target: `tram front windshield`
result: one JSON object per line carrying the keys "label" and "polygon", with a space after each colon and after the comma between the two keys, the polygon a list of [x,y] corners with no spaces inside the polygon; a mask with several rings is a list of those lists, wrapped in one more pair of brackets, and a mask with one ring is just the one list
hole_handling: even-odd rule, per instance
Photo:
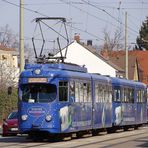
{"label": "tram front windshield", "polygon": [[33,103],[38,102],[42,102],[46,103],[51,102],[56,99],[57,90],[56,85],[52,84],[23,84],[21,87],[22,95],[21,99],[23,100],[21,101]]}

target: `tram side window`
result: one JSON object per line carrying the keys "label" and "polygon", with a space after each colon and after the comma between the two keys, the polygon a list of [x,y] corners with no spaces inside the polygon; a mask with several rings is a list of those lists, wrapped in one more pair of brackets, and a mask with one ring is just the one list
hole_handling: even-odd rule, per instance
{"label": "tram side window", "polygon": [[105,102],[110,102],[108,101],[109,99],[109,87],[107,85],[103,88],[105,88],[104,91],[104,98]]}
{"label": "tram side window", "polygon": [[112,86],[109,86],[109,101],[111,104],[112,100]]}
{"label": "tram side window", "polygon": [[137,102],[140,103],[142,102],[142,92],[143,91],[139,90],[137,92]]}
{"label": "tram side window", "polygon": [[70,101],[75,102],[74,98],[75,100],[75,82],[74,81],[70,81]]}
{"label": "tram side window", "polygon": [[88,102],[92,102],[91,95],[91,86],[89,82],[87,84],[87,92]]}
{"label": "tram side window", "polygon": [[138,90],[137,93],[137,102],[139,103],[146,102],[146,92],[143,90]]}
{"label": "tram side window", "polygon": [[147,90],[144,90],[144,101],[146,104],[147,100]]}
{"label": "tram side window", "polygon": [[111,104],[112,98],[112,91],[111,86],[107,85],[105,91],[105,100],[106,102],[110,102]]}
{"label": "tram side window", "polygon": [[80,92],[79,89],[79,82],[75,82],[75,102],[79,102],[80,95],[79,92]]}
{"label": "tram side window", "polygon": [[96,102],[104,102],[104,96],[105,98],[104,94],[105,96],[104,91],[104,86],[101,84],[95,84],[95,98]]}
{"label": "tram side window", "polygon": [[134,103],[134,89],[130,89],[129,87],[128,91],[129,95],[129,101],[130,103]]}
{"label": "tram side window", "polygon": [[79,88],[80,86],[79,92],[80,90],[79,94],[80,92],[80,100],[78,101],[83,102],[84,101],[83,98],[84,98],[84,94],[83,83],[81,83],[83,82],[79,83]]}
{"label": "tram side window", "polygon": [[139,91],[137,89],[137,97],[136,100],[138,104],[139,102]]}
{"label": "tram side window", "polygon": [[120,102],[121,100],[121,90],[118,88],[114,88],[114,101],[116,102]]}
{"label": "tram side window", "polygon": [[143,103],[147,101],[146,100],[145,92],[146,91],[142,90],[142,101]]}
{"label": "tram side window", "polygon": [[66,81],[60,81],[59,84],[59,101],[68,101],[68,82]]}
{"label": "tram side window", "polygon": [[124,103],[128,103],[129,102],[128,99],[129,101],[128,94],[128,88],[123,88],[123,101]]}
{"label": "tram side window", "polygon": [[83,90],[84,94],[84,102],[88,102],[87,89],[87,83],[83,83],[83,87],[84,91]]}
{"label": "tram side window", "polygon": [[97,84],[95,84],[95,98],[96,102],[99,102],[99,85]]}
{"label": "tram side window", "polygon": [[99,87],[99,99],[100,101],[98,102],[104,102],[104,86],[100,84]]}

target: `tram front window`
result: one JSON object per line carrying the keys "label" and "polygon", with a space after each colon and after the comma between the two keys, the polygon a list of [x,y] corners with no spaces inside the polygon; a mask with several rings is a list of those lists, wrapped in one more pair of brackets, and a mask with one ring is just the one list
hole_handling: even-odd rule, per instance
{"label": "tram front window", "polygon": [[46,103],[51,102],[56,99],[57,90],[56,85],[52,84],[25,84],[21,86],[22,94],[22,101],[27,102],[33,103],[36,102],[42,102]]}

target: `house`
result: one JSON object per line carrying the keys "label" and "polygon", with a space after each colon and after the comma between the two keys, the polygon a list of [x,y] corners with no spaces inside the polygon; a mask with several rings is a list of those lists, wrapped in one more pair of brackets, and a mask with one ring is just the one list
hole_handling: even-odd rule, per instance
{"label": "house", "polygon": [[[81,66],[85,66],[87,69],[89,73],[95,73],[103,75],[108,75],[113,77],[120,76],[122,77],[123,69],[118,67],[118,66],[112,63],[99,54],[96,53],[96,49],[94,49],[91,45],[87,45],[83,43],[81,43],[75,40],[75,41],[68,45],[67,52],[65,62],[77,64]],[[65,47],[62,51],[62,55],[65,55],[66,48]],[[54,56],[60,56],[60,53],[58,53]]]}
{"label": "house", "polygon": [[[138,81],[142,81],[142,70],[141,70],[139,65],[138,62],[137,58],[135,56],[131,55],[129,55],[128,60],[128,79]],[[111,56],[113,57],[109,57],[109,60],[113,62],[113,63],[117,65],[123,69],[125,69],[126,61],[125,63],[126,59],[125,61],[125,55],[119,55],[115,57]],[[124,71],[123,75],[124,79],[126,77],[125,73]]]}
{"label": "house", "polygon": [[[140,81],[146,84],[148,84],[148,70],[147,66],[148,60],[148,51],[134,50],[128,52],[129,58],[128,57],[129,68],[128,66],[129,70],[127,71],[129,71],[128,76],[129,74],[129,79],[136,80]],[[101,55],[106,57],[107,56],[112,62],[116,61],[115,63],[122,68],[125,69],[125,63],[124,61],[124,65],[123,67],[123,63],[119,60],[116,59],[122,59],[122,56],[125,60],[125,51],[123,50],[120,51],[113,51],[108,54],[107,54],[103,52],[102,51]],[[134,72],[133,69],[133,68],[135,68]],[[137,70],[137,75],[136,73]]]}
{"label": "house", "polygon": [[19,72],[18,61],[17,55],[18,55],[16,51],[14,50],[16,49],[9,48],[3,45],[0,45],[0,71],[1,71],[0,75],[1,85],[2,83],[2,82],[6,84],[7,85],[14,85],[12,84],[16,85],[18,81]]}

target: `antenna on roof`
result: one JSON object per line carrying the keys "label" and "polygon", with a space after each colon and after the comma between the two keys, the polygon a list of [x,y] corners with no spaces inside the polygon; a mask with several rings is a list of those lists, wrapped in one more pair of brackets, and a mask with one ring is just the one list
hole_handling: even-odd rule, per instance
{"label": "antenna on roof", "polygon": [[[39,29],[40,33],[39,32],[38,37],[40,34],[41,38],[42,39],[35,39],[35,37],[32,38],[33,47],[35,55],[36,61],[38,63],[43,63],[56,62],[56,61],[60,62],[64,62],[65,57],[66,58],[68,47],[69,42],[67,30],[66,25],[66,19],[62,17],[38,17],[40,18],[36,18],[35,20],[37,24],[35,28],[35,29],[34,33],[35,32],[37,28],[37,25],[39,25]],[[47,54],[49,55],[44,55],[43,52],[45,49],[45,42],[46,42],[44,34],[44,33],[48,33],[46,32],[48,31],[44,32],[42,28],[44,24],[44,26],[45,26],[57,35],[59,36],[56,38],[58,46],[58,49],[60,53],[60,57],[54,57],[54,54],[50,53]],[[64,25],[65,35],[64,35],[59,31],[58,31],[54,28],[57,24],[61,23]],[[67,42],[65,53],[65,55],[63,56],[61,47],[60,38],[61,38]],[[35,40],[40,40],[42,41],[42,45],[41,48],[40,53],[38,56],[37,51],[35,44]],[[47,20],[58,21],[57,23],[52,26],[51,26],[46,22]]]}

